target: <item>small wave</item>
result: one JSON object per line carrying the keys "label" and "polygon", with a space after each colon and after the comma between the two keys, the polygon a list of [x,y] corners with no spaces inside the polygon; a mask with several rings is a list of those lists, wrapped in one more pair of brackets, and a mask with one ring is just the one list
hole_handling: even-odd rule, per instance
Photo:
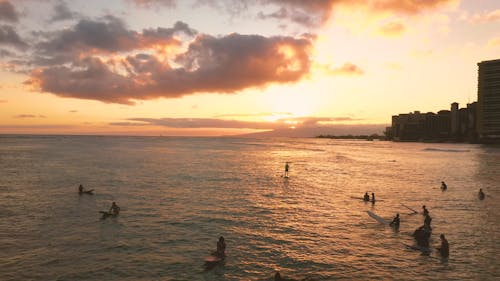
{"label": "small wave", "polygon": [[426,151],[430,151],[447,152],[470,152],[470,150],[453,149],[448,149],[432,148],[426,148],[422,150]]}

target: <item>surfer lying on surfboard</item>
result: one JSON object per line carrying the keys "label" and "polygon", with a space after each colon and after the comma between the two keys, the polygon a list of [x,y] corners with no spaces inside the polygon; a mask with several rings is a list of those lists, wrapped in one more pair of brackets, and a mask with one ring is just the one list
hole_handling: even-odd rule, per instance
{"label": "surfer lying on surfboard", "polygon": [[119,215],[120,211],[120,207],[114,202],[112,202],[112,206],[110,208],[108,212],[102,211],[99,212],[102,214],[102,219],[104,219],[108,217],[108,216],[112,216],[115,217]]}
{"label": "surfer lying on surfboard", "polygon": [[80,195],[85,194],[93,194],[94,189],[93,191],[93,189],[89,190],[85,190],[83,186],[80,184],[78,188],[79,193]]}

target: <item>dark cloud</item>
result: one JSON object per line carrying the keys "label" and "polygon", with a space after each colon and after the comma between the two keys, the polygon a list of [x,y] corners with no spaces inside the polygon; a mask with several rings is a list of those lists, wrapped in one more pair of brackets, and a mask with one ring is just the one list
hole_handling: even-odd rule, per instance
{"label": "dark cloud", "polygon": [[14,55],[14,53],[10,51],[4,49],[0,49],[0,58],[9,57],[15,56]]}
{"label": "dark cloud", "polygon": [[0,103],[7,103],[9,101],[5,100],[1,99],[3,100],[0,100]]}
{"label": "dark cloud", "polygon": [[145,126],[147,125],[162,126],[170,128],[204,128],[249,129],[272,129],[276,127],[276,125],[268,122],[250,122],[246,121],[230,120],[207,118],[161,118],[157,119],[153,118],[132,118],[125,122],[120,122],[110,123],[110,125],[127,126]]}
{"label": "dark cloud", "polygon": [[118,52],[126,52],[138,49],[147,49],[154,45],[178,45],[179,43],[174,36],[179,33],[183,33],[189,36],[193,36],[197,33],[186,24],[178,21],[173,28],[168,28],[146,29],[141,33],[127,29],[123,21],[115,17],[107,16],[103,21],[99,21],[84,19],[80,20],[74,27],[51,33],[39,33],[35,35],[47,38],[36,46],[36,54],[37,58],[35,62],[42,65],[56,64],[71,60],[73,57],[87,54],[110,54]]}
{"label": "dark cloud", "polygon": [[11,22],[17,22],[19,18],[19,16],[13,5],[8,1],[0,1],[0,20]]}
{"label": "dark cloud", "polygon": [[[251,3],[266,6],[266,11],[272,12],[259,12],[257,16],[261,19],[270,19],[287,20],[306,27],[311,28],[317,27],[325,23],[332,15],[335,8],[340,6],[356,8],[364,8],[371,13],[388,12],[409,15],[415,15],[425,10],[432,9],[447,3],[455,2],[456,0],[392,0],[296,0],[257,0]],[[236,14],[248,9],[248,0],[228,0],[223,2],[227,10]],[[211,5],[218,8],[222,4],[216,1],[206,0],[198,0],[199,3]],[[273,7],[276,10],[272,11]]]}
{"label": "dark cloud", "polygon": [[[274,19],[282,21],[285,20],[309,28],[314,28],[323,24],[329,20],[336,8],[341,6],[354,8],[356,9],[363,8],[370,13],[374,14],[385,12],[409,15],[413,15],[418,14],[426,10],[433,9],[445,4],[450,3],[457,2],[457,0],[256,0],[252,1],[244,0],[226,0],[222,1],[206,0],[195,0],[196,5],[207,5],[217,9],[223,9],[227,12],[233,15],[238,15],[258,5],[263,7],[266,12],[261,11],[257,13],[257,18],[262,19]],[[174,0],[129,0],[141,7],[165,6],[170,7],[174,7],[178,1]]]}
{"label": "dark cloud", "polygon": [[68,112],[73,113],[77,113],[79,111],[77,110],[71,110]]}
{"label": "dark cloud", "polygon": [[[266,37],[255,35],[232,34],[224,37],[214,37],[206,35],[199,35],[189,45],[187,51],[176,56],[174,69],[172,62],[161,60],[154,55],[142,53],[128,56],[122,60],[113,60],[105,61],[100,58],[91,56],[75,59],[69,64],[62,64],[34,70],[31,77],[26,83],[41,91],[53,93],[65,97],[99,100],[104,102],[130,104],[135,99],[150,99],[162,97],[170,98],[202,92],[231,93],[251,87],[261,87],[271,83],[285,83],[297,81],[309,72],[310,65],[309,52],[311,40],[288,37]],[[102,42],[75,39],[74,33],[67,37],[69,46],[82,46],[80,42],[107,50],[127,50],[133,47],[140,47],[140,43],[128,41],[130,31],[119,29],[125,40],[106,39]],[[149,40],[156,42],[163,39],[175,30],[190,30],[187,25],[177,24],[173,29],[158,29],[143,32],[141,36],[143,42]],[[69,47],[51,43],[43,47],[45,53],[49,50],[72,51]]]}
{"label": "dark cloud", "polygon": [[217,118],[226,117],[226,118],[229,117],[233,118],[236,117],[260,117],[277,116],[275,115],[284,116],[290,116],[294,115],[292,113],[285,112],[281,113],[263,113],[245,114],[224,114],[213,116]]}
{"label": "dark cloud", "polygon": [[364,119],[357,119],[350,117],[300,117],[298,118],[292,118],[282,119],[284,120],[288,120],[290,119],[297,122],[301,125],[304,126],[316,126],[319,124],[333,123],[344,122],[360,121]]}
{"label": "dark cloud", "polygon": [[[309,14],[321,15],[323,20],[328,19],[329,15],[334,7],[339,5],[357,7],[364,7],[368,8],[373,12],[391,12],[409,14],[416,14],[428,9],[432,9],[447,3],[455,2],[457,0],[424,0],[426,1],[418,0],[379,0],[375,1],[371,0],[311,0],[307,1],[299,0],[260,0],[261,3],[266,3],[275,4],[281,7],[285,7],[291,9],[298,9]],[[242,2],[246,0],[238,0]]]}
{"label": "dark cloud", "polygon": [[232,120],[213,118],[132,118],[125,120],[127,121],[110,123],[110,125],[121,126],[161,126],[171,128],[187,128],[191,129],[196,128],[238,129],[274,130],[288,128],[293,124],[296,127],[314,127],[323,126],[324,123],[332,123],[357,121],[362,119],[354,119],[350,117],[301,117],[297,118],[291,117],[280,119],[274,122],[269,122],[265,121],[259,122]]}
{"label": "dark cloud", "polygon": [[267,14],[263,12],[259,12],[257,16],[260,19],[274,19],[283,20],[288,19],[294,22],[304,26],[312,27],[320,24],[322,22],[317,20],[321,18],[315,18],[308,14],[303,11],[291,11],[283,7],[278,10],[274,12]]}
{"label": "dark cloud", "polygon": [[150,8],[157,5],[162,6],[170,7],[172,8],[176,6],[176,0],[128,0],[139,6],[144,7]]}
{"label": "dark cloud", "polygon": [[21,114],[14,116],[14,118],[22,118],[20,119],[29,118],[46,118],[46,116],[42,115],[25,114]]}
{"label": "dark cloud", "polygon": [[73,28],[66,29],[52,33],[49,39],[42,42],[37,45],[38,53],[51,55],[55,53],[77,53],[93,51],[102,51],[111,52],[131,50],[136,46],[136,36],[135,32],[127,30],[120,19],[112,17],[107,17],[106,21],[96,21],[84,19],[79,21]]}
{"label": "dark cloud", "polygon": [[0,44],[2,45],[6,45],[15,47],[23,50],[27,48],[28,44],[22,40],[20,36],[17,33],[12,26],[2,25],[0,25]]}
{"label": "dark cloud", "polygon": [[50,22],[62,21],[67,20],[71,20],[76,18],[80,15],[79,14],[70,10],[68,6],[65,1],[59,1],[54,7],[54,13],[50,20]]}

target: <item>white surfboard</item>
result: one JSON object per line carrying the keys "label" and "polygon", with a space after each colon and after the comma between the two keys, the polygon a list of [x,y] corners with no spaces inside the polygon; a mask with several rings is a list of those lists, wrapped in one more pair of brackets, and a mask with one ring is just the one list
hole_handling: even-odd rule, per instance
{"label": "white surfboard", "polygon": [[385,225],[389,225],[390,223],[390,222],[381,217],[370,211],[367,211],[368,215],[376,220],[380,223]]}

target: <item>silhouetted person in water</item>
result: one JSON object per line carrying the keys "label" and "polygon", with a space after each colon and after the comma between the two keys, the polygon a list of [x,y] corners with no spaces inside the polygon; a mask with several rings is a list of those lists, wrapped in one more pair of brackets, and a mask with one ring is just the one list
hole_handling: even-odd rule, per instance
{"label": "silhouetted person in water", "polygon": [[415,230],[413,234],[413,235],[417,242],[417,245],[421,247],[428,248],[429,246],[429,241],[431,234],[430,230],[429,230],[423,226],[421,226]]}
{"label": "silhouetted person in water", "polygon": [[286,162],[285,167],[285,175],[283,176],[288,177],[289,175],[289,162]]}
{"label": "silhouetted person in water", "polygon": [[367,191],[364,196],[364,199],[362,200],[366,201],[370,201],[370,197]]}
{"label": "silhouetted person in water", "polygon": [[483,200],[485,198],[485,194],[482,190],[480,187],[478,195],[480,200]]}
{"label": "silhouetted person in water", "polygon": [[421,213],[425,216],[426,216],[430,213],[429,212],[426,207],[425,205],[422,206],[423,212]]}
{"label": "silhouetted person in water", "polygon": [[447,186],[445,182],[443,180],[441,183],[441,187],[442,191],[446,191],[447,190]]}
{"label": "silhouetted person in water", "polygon": [[112,206],[110,208],[108,213],[111,215],[116,216],[120,213],[120,207],[114,202],[112,202]]}
{"label": "silhouetted person in water", "polygon": [[432,229],[431,227],[431,223],[432,219],[428,213],[425,217],[424,222],[424,227],[430,230]]}
{"label": "silhouetted person in water", "polygon": [[400,224],[400,221],[399,212],[390,224],[390,226],[394,226],[395,228],[399,228]]}
{"label": "silhouetted person in water", "polygon": [[437,249],[439,250],[440,254],[443,258],[445,258],[449,257],[449,244],[444,234],[441,234],[440,236],[441,242],[441,246],[438,248]]}
{"label": "silhouetted person in water", "polygon": [[221,235],[217,243],[217,249],[215,253],[215,257],[216,256],[219,258],[224,259],[225,257],[225,252],[226,246],[224,238]]}
{"label": "silhouetted person in water", "polygon": [[372,197],[371,202],[374,203],[375,203],[376,200],[375,197],[374,193],[371,193]]}

